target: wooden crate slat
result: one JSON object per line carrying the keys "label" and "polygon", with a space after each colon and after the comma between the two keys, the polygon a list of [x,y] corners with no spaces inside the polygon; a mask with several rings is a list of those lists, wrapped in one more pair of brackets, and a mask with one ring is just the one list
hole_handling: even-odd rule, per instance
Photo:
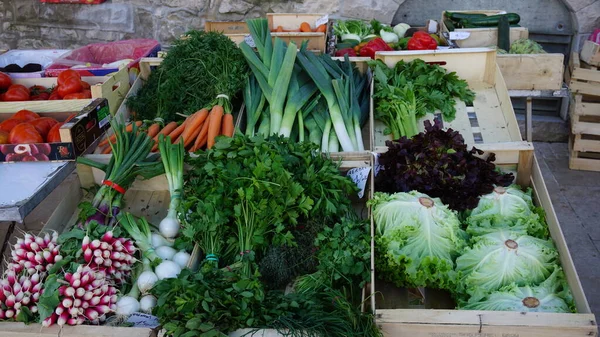
{"label": "wooden crate slat", "polygon": [[501,54],[497,55],[497,62],[502,74],[508,89],[515,90],[560,90],[562,86],[564,74],[564,54],[556,54],[550,53],[546,54],[516,55],[510,54]]}
{"label": "wooden crate slat", "polygon": [[583,46],[580,54],[581,60],[591,65],[600,66],[600,45],[592,41],[586,40]]}
{"label": "wooden crate slat", "polygon": [[580,61],[579,54],[573,51],[569,63],[569,88],[571,93],[595,96],[600,96],[600,72],[594,67]]}
{"label": "wooden crate slat", "polygon": [[578,152],[599,152],[600,154],[600,140],[586,139],[582,138],[582,134],[575,134],[577,135],[573,135],[573,139],[572,150]]}

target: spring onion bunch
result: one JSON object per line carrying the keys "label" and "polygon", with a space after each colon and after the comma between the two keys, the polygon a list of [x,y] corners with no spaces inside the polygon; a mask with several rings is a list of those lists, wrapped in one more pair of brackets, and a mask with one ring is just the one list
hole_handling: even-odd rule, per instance
{"label": "spring onion bunch", "polygon": [[177,215],[177,208],[181,200],[181,196],[183,188],[183,166],[185,151],[182,138],[177,144],[171,144],[171,139],[160,134],[159,143],[159,148],[161,157],[168,183],[171,197],[167,216],[160,222],[159,227],[160,232],[165,238],[170,239],[174,238],[179,233],[180,225]]}
{"label": "spring onion bunch", "polygon": [[[145,132],[140,132],[134,123],[132,132],[127,132],[125,124],[112,121],[111,125],[116,137],[116,143],[109,143],[112,149],[112,155],[108,164],[100,163],[85,157],[77,157],[77,162],[99,169],[105,172],[104,184],[100,187],[92,202],[92,206],[95,211],[92,215],[88,216],[84,223],[79,223],[80,227],[87,226],[90,222],[95,221],[103,225],[114,225],[116,216],[120,213],[124,190],[129,188],[137,176],[149,179],[164,172],[161,164],[156,155],[149,156],[154,143],[152,139]],[[118,191],[118,187],[122,188],[122,191]]]}

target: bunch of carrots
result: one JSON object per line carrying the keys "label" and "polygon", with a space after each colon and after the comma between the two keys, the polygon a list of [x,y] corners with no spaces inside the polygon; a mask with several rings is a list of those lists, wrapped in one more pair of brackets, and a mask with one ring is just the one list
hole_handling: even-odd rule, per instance
{"label": "bunch of carrots", "polygon": [[[142,128],[143,122],[139,121],[135,122],[139,132],[146,132],[155,142],[152,152],[158,151],[158,143],[159,135],[170,136],[173,145],[183,139],[185,149],[189,152],[193,152],[203,149],[210,149],[215,143],[215,138],[220,135],[232,137],[234,133],[234,126],[233,115],[229,112],[225,112],[223,106],[219,105],[214,105],[210,111],[206,107],[189,116],[180,124],[176,122],[171,122],[165,125],[161,128],[161,123],[154,123],[148,126],[145,130]],[[99,145],[104,155],[113,152],[109,142],[114,144],[117,136],[113,134],[102,141]],[[132,132],[134,123],[130,123],[126,128],[126,132]]]}
{"label": "bunch of carrots", "polygon": [[272,30],[272,32],[321,32],[325,33],[327,29],[327,25],[326,24],[322,24],[317,27],[313,30],[308,22],[302,22],[299,29],[297,30],[284,30],[282,26],[279,26]]}

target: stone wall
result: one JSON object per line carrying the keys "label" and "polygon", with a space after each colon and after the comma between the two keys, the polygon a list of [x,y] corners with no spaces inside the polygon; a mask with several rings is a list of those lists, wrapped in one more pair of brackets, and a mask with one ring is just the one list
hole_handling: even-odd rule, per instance
{"label": "stone wall", "polygon": [[[268,12],[330,13],[332,17],[371,19],[375,18],[384,22],[391,22],[397,9],[405,0],[244,0],[112,0],[100,5],[43,4],[36,0],[0,0],[0,49],[31,48],[72,48],[95,42],[101,42],[132,38],[151,38],[159,40],[166,47],[188,29],[202,29],[206,20],[240,20],[247,18],[264,16]],[[600,0],[564,0],[567,6],[574,14],[575,34],[587,33],[600,24]],[[472,8],[478,8],[476,0],[466,0],[460,2],[473,3]],[[536,0],[524,0],[534,6]],[[418,22],[423,22],[425,18],[419,18]]]}

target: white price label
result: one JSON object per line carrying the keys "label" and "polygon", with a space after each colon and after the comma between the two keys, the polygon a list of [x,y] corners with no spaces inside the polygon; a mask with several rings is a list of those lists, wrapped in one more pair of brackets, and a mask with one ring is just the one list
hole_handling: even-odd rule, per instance
{"label": "white price label", "polygon": [[250,47],[255,48],[256,46],[251,35],[249,34],[244,37],[244,42],[246,42]]}
{"label": "white price label", "polygon": [[329,18],[328,14],[325,15],[316,20],[315,25],[317,27],[323,24],[327,24],[329,20]]}
{"label": "white price label", "polygon": [[470,33],[468,32],[450,32],[449,35],[450,40],[462,40],[466,39],[470,37]]}
{"label": "white price label", "polygon": [[361,198],[364,196],[364,192],[371,168],[369,167],[361,167],[359,168],[354,168],[348,171],[347,176],[349,176],[357,186],[359,188],[358,197]]}
{"label": "white price label", "polygon": [[377,175],[381,169],[383,169],[382,165],[380,165],[378,161],[379,159],[380,154],[375,152],[372,152],[372,153],[374,157],[374,176],[378,176]]}
{"label": "white price label", "polygon": [[159,326],[160,324],[157,317],[150,315],[142,313],[136,312],[129,316],[127,320],[128,323],[132,323],[134,327],[138,327],[149,328],[153,329]]}

